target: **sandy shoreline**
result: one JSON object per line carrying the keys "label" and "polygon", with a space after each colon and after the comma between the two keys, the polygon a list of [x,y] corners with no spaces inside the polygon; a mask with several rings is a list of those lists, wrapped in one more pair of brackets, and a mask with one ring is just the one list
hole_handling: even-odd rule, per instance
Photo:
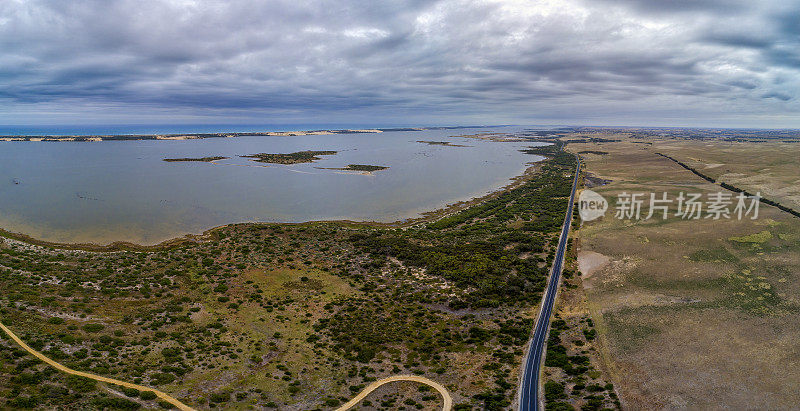
{"label": "sandy shoreline", "polygon": [[333,129],[286,131],[225,132],[195,133],[145,134],[116,134],[72,135],[0,135],[0,142],[19,142],[23,141],[34,142],[88,142],[111,141],[160,140],[186,140],[210,138],[231,138],[249,136],[275,136],[282,137],[315,135],[379,133],[394,131],[453,130],[471,128],[491,128],[500,126],[460,126],[456,127],[433,127],[399,128],[346,129]]}
{"label": "sandy shoreline", "polygon": [[359,133],[380,133],[384,131],[380,129],[342,129],[338,130],[306,130],[290,131],[240,132],[197,133],[163,134],[119,134],[97,135],[0,135],[0,141],[4,141],[59,142],[76,141],[80,142],[87,141],[115,141],[158,140],[185,140],[209,138],[229,138],[245,136],[293,136],[316,135],[344,134]]}

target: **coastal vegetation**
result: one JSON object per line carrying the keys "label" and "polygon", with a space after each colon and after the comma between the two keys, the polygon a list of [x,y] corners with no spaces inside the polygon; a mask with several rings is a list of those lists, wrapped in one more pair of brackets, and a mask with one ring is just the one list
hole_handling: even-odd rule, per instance
{"label": "coastal vegetation", "polygon": [[466,145],[455,144],[451,142],[445,141],[433,141],[419,140],[416,142],[431,145],[449,146],[452,147],[470,147]]}
{"label": "coastal vegetation", "polygon": [[[203,243],[176,243],[168,247],[102,253],[34,245],[7,238],[0,245],[0,319],[33,348],[70,368],[158,389],[193,407],[286,407],[335,408],[375,380],[397,374],[423,375],[447,386],[458,409],[505,409],[512,403],[525,344],[535,319],[531,308],[540,300],[571,185],[575,159],[555,145],[530,149],[549,158],[512,188],[437,221],[400,229],[362,224],[326,223],[290,224],[237,224],[215,229]],[[4,337],[0,341],[0,405],[83,408],[161,406],[146,392],[126,392],[91,381],[74,380],[31,358]],[[410,390],[371,394],[367,401],[377,409],[438,407],[441,396],[416,386]]]}
{"label": "coastal vegetation", "polygon": [[326,167],[316,167],[319,169],[337,170],[344,171],[356,171],[370,173],[376,171],[384,170],[390,168],[387,166],[365,165],[363,164],[350,164],[345,167],[336,168]]}
{"label": "coastal vegetation", "polygon": [[309,163],[322,159],[318,156],[327,155],[334,155],[338,153],[337,151],[317,151],[307,150],[290,153],[263,153],[240,156],[246,158],[253,158],[253,161],[268,163],[285,164],[290,164]]}
{"label": "coastal vegetation", "polygon": [[378,171],[387,169],[390,167],[384,166],[369,165],[357,164],[349,164],[348,166],[343,168],[343,170],[370,172]]}
{"label": "coastal vegetation", "polygon": [[566,320],[557,314],[552,321],[547,345],[545,365],[549,378],[544,385],[545,402],[547,410],[574,410],[573,404],[580,405],[580,410],[623,409],[612,383],[605,382],[600,372],[592,362],[597,360],[597,352],[595,348],[596,331],[592,319],[585,315],[570,315]]}
{"label": "coastal vegetation", "polygon": [[229,157],[217,156],[208,156],[210,157],[190,158],[166,158],[162,161],[171,162],[211,162],[228,158]]}

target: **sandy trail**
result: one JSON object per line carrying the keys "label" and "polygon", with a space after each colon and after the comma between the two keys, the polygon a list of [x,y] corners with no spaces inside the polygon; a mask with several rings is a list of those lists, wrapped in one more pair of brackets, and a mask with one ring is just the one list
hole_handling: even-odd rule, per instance
{"label": "sandy trail", "polygon": [[123,387],[136,389],[140,391],[149,391],[153,392],[160,398],[170,403],[179,409],[186,411],[194,411],[194,409],[184,404],[170,395],[158,390],[144,386],[104,377],[89,373],[73,370],[45,356],[24,343],[20,338],[4,325],[0,322],[0,328],[13,340],[25,350],[42,361],[62,372],[87,378],[106,383],[114,384]]}
{"label": "sandy trail", "polygon": [[452,399],[446,388],[440,384],[424,377],[411,375],[397,375],[378,380],[367,386],[361,393],[339,408],[335,411],[344,411],[348,410],[356,405],[373,391],[385,384],[400,381],[410,381],[425,384],[437,390],[444,400],[443,407],[443,411],[450,411],[452,408]]}
{"label": "sandy trail", "polygon": [[[149,387],[130,383],[85,372],[77,371],[69,368],[49,358],[33,349],[24,342],[14,333],[0,322],[0,327],[6,334],[26,351],[40,360],[62,372],[128,388],[132,388],[141,391],[152,391],[160,398],[170,403],[179,409],[185,411],[194,411],[194,409],[188,406],[166,393]],[[362,392],[338,409],[336,411],[345,411],[355,406],[368,395],[375,390],[385,384],[400,381],[410,381],[425,384],[437,390],[443,398],[443,411],[450,411],[452,408],[452,399],[446,388],[440,384],[424,377],[411,375],[398,375],[385,378],[374,382],[365,388]]]}

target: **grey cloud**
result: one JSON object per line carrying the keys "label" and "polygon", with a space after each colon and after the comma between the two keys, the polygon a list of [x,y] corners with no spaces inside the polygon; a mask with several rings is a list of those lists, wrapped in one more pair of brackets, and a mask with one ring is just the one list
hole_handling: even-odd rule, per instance
{"label": "grey cloud", "polygon": [[792,99],[792,97],[786,94],[778,92],[770,92],[763,95],[762,94],[762,98],[768,99],[771,98],[777,99],[783,101],[788,101]]}
{"label": "grey cloud", "polygon": [[757,88],[757,84],[751,81],[745,80],[732,80],[725,83],[727,84],[736,87],[749,90],[753,90],[753,89]]}
{"label": "grey cloud", "polygon": [[176,114],[222,123],[242,118],[284,122],[288,112],[295,118],[312,117],[321,121],[432,121],[499,123],[561,118],[566,109],[577,121],[612,115],[658,123],[660,112],[673,116],[677,110],[711,118],[720,114],[707,107],[725,105],[735,116],[772,110],[787,115],[797,112],[800,30],[795,6],[779,1],[762,2],[627,0],[563,0],[557,8],[534,2],[459,0],[376,1],[334,0],[214,1],[118,0],[0,2],[0,122],[12,123],[45,121],[46,113],[78,114],[87,119],[116,115],[121,119]]}
{"label": "grey cloud", "polygon": [[702,40],[718,44],[739,48],[749,48],[762,49],[770,47],[773,43],[773,39],[758,35],[761,33],[723,33],[717,32],[715,33],[709,33],[701,39]]}
{"label": "grey cloud", "polygon": [[741,12],[750,3],[745,0],[600,0],[614,4],[629,7],[638,11],[648,13],[692,13],[700,11],[708,11],[725,14]]}

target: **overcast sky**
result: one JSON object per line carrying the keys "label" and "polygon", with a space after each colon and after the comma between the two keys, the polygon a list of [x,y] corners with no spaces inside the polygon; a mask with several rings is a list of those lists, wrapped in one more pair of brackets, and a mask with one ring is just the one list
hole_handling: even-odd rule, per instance
{"label": "overcast sky", "polygon": [[738,0],[504,0],[492,1],[446,0],[218,1],[0,0],[0,124],[225,123],[259,124],[326,123],[378,125],[443,124],[557,124],[800,127],[800,1]]}

